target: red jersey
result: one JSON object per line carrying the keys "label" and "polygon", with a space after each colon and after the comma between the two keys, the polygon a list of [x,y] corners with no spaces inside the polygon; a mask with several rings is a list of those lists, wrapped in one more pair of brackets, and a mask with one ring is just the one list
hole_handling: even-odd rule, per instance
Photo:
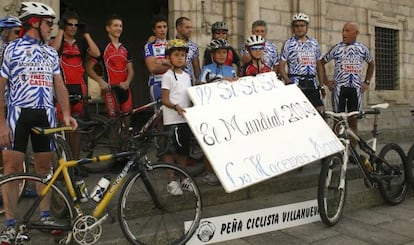
{"label": "red jersey", "polygon": [[240,75],[241,76],[254,76],[260,73],[270,72],[271,70],[271,68],[267,66],[262,63],[259,68],[254,64],[252,63],[254,62],[249,62],[243,67],[242,72]]}
{"label": "red jersey", "polygon": [[107,77],[109,84],[116,85],[120,84],[122,82],[126,81],[128,75],[127,64],[132,61],[129,53],[126,47],[121,44],[117,49],[110,41],[105,48],[103,54],[103,59],[105,67]]}
{"label": "red jersey", "polygon": [[65,40],[62,44],[63,45],[62,52],[60,56],[60,62],[63,73],[64,79],[66,84],[84,84],[84,70],[82,58],[82,54],[77,42],[76,41],[71,44]]}

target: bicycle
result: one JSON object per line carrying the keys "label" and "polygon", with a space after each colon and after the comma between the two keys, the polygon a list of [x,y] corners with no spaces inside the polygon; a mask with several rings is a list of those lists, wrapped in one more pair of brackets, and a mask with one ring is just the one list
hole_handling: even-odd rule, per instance
{"label": "bicycle", "polygon": [[[65,237],[58,242],[62,244],[68,244],[72,239],[80,244],[92,244],[97,242],[102,234],[102,224],[109,214],[103,214],[106,207],[121,187],[118,204],[118,219],[123,233],[131,244],[142,244],[153,243],[161,240],[160,244],[183,244],[192,236],[199,224],[201,217],[202,203],[199,188],[191,176],[178,166],[160,162],[153,164],[148,160],[146,153],[151,146],[153,137],[164,137],[172,135],[164,133],[145,132],[131,137],[130,151],[103,155],[94,157],[68,161],[63,158],[59,158],[59,165],[52,175],[43,176],[30,173],[14,174],[0,178],[0,186],[7,184],[13,184],[22,180],[36,185],[43,186],[37,197],[24,199],[18,202],[16,210],[27,210],[20,216],[22,220],[19,224],[17,242],[24,242],[30,239],[28,231],[32,229],[49,231],[56,230],[61,230],[67,233]],[[68,172],[70,168],[89,163],[99,164],[99,162],[113,159],[124,159],[128,162],[112,182],[100,201],[90,215],[85,215],[81,207],[80,198],[75,191],[73,180]],[[48,225],[37,223],[39,217],[34,214],[39,207],[42,199],[50,193],[55,196],[67,210],[67,215],[58,220],[61,225]],[[173,196],[167,192],[167,185],[169,181],[169,176],[174,176],[179,179],[186,179],[187,189],[182,196]],[[58,131],[71,129],[67,127],[47,129],[33,128],[36,132],[47,135],[51,135]],[[190,228],[184,232],[184,221],[192,221]],[[62,176],[65,184],[64,190],[56,181]],[[57,153],[59,156],[61,150],[57,149]]]}
{"label": "bicycle", "polygon": [[[384,146],[378,154],[376,150],[377,140],[377,118],[380,113],[380,109],[384,109],[388,107],[387,103],[370,106],[371,110],[360,112],[357,111],[336,113],[331,111],[326,111],[322,114],[335,122],[334,129],[338,137],[345,147],[344,152],[335,154],[323,159],[319,178],[317,198],[321,219],[323,223],[329,226],[335,225],[341,218],[344,208],[346,198],[347,186],[347,179],[346,174],[349,161],[352,160],[361,172],[365,185],[370,188],[374,188],[378,187],[380,195],[388,204],[395,205],[400,203],[405,199],[407,192],[407,167],[405,155],[403,149],[398,145],[394,143],[389,143]],[[370,114],[374,114],[373,128],[371,132],[372,136],[369,140],[365,140],[350,129],[347,119],[353,117],[362,117]],[[358,143],[360,150],[368,156],[358,154],[355,146],[350,143],[352,138]]]}
{"label": "bicycle", "polygon": [[[411,170],[407,172],[408,177],[410,181],[411,186],[414,190],[414,175],[413,171],[414,171],[413,167],[414,155],[414,143],[409,149],[407,155],[407,161],[408,169],[410,169]],[[410,110],[411,116],[413,119],[414,117],[414,110]]]}

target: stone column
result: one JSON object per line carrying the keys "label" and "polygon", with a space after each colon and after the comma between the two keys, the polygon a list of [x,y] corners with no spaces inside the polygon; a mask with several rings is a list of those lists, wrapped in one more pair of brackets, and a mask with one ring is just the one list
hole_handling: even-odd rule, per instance
{"label": "stone column", "polygon": [[252,35],[251,34],[251,26],[253,22],[259,19],[260,19],[260,9],[259,2],[256,0],[245,0],[245,8],[244,31],[244,40],[246,40],[248,36]]}

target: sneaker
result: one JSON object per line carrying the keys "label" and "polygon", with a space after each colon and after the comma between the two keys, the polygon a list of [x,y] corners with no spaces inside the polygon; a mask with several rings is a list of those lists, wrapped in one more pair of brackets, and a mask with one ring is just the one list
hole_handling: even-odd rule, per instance
{"label": "sneaker", "polygon": [[171,181],[167,186],[167,190],[170,194],[175,196],[178,195],[183,195],[183,192],[178,181]]}
{"label": "sneaker", "polygon": [[203,182],[210,185],[218,185],[219,183],[218,179],[217,179],[216,175],[215,175],[211,173],[207,173],[206,176],[203,177]]}
{"label": "sneaker", "polygon": [[[61,226],[63,229],[64,225],[62,224],[60,224],[56,222],[54,218],[50,216],[47,216],[42,218],[41,217],[40,222],[43,226],[44,225],[59,226],[57,227]],[[58,236],[62,234],[63,232],[63,230],[57,229],[55,230],[50,230],[50,232],[54,235],[58,235]],[[49,231],[48,229],[47,231]]]}
{"label": "sneaker", "polygon": [[191,180],[188,178],[184,179],[181,183],[181,189],[185,191],[189,191],[192,192],[194,191],[192,186],[191,185]]}
{"label": "sneaker", "polygon": [[5,227],[0,234],[0,244],[3,245],[8,245],[13,244],[16,238],[16,233],[17,235],[16,229],[12,226],[7,226],[9,227]]}

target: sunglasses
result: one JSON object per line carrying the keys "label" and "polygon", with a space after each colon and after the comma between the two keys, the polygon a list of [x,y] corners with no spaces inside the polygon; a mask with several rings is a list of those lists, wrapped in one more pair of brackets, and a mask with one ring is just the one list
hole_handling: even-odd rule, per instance
{"label": "sunglasses", "polygon": [[53,21],[43,20],[49,27],[52,27],[54,25]]}
{"label": "sunglasses", "polygon": [[253,51],[264,50],[264,46],[252,46],[250,49]]}
{"label": "sunglasses", "polygon": [[70,23],[69,22],[65,24],[68,26],[71,26],[78,27],[79,25],[80,24]]}

